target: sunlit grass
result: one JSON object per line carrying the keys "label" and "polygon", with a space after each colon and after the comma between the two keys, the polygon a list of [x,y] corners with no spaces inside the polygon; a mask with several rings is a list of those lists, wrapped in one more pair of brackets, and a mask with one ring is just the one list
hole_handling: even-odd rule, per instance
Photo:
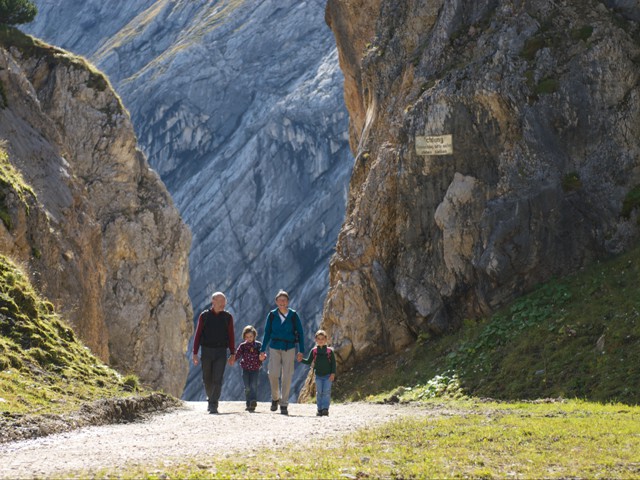
{"label": "sunlit grass", "polygon": [[132,395],[131,381],[122,378],[118,373],[102,363],[78,340],[73,331],[56,313],[52,304],[40,298],[22,271],[4,256],[0,256],[0,412],[15,414],[60,413],[74,411],[84,402],[104,398]]}
{"label": "sunlit grass", "polygon": [[357,432],[330,442],[310,436],[309,443],[260,452],[257,456],[249,455],[226,458],[220,453],[209,458],[186,459],[171,465],[158,464],[100,471],[99,476],[110,478],[422,478],[568,478],[638,478],[640,474],[640,408],[617,404],[609,405],[576,401],[528,403],[481,402],[475,399],[424,402],[421,414]]}
{"label": "sunlit grass", "polygon": [[[198,21],[186,24],[172,44],[139,70],[128,77],[127,82],[131,82],[150,71],[155,70],[154,76],[166,73],[168,63],[180,53],[202,42],[203,37],[211,32],[224,23],[233,13],[237,9],[247,2],[245,0],[228,0],[224,2],[214,2],[210,4],[203,4],[196,17]],[[141,32],[148,28],[155,22],[164,22],[164,17],[168,8],[181,9],[180,5],[167,6],[167,2],[156,2],[132,20],[94,54],[94,58],[99,62],[123,45],[130,42],[139,37]]]}

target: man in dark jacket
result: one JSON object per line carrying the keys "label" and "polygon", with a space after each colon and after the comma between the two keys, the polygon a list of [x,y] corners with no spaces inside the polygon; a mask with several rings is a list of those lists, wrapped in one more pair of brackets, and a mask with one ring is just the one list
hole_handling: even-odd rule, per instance
{"label": "man in dark jacket", "polygon": [[233,318],[231,314],[225,310],[226,298],[222,292],[214,292],[211,297],[212,307],[202,312],[198,319],[193,347],[193,363],[197,366],[200,362],[197,351],[202,347],[201,359],[203,380],[208,400],[208,413],[213,414],[218,413],[218,403],[221,391],[224,372],[227,361],[227,347],[231,355],[228,360],[229,365],[233,365],[235,361],[235,352]]}

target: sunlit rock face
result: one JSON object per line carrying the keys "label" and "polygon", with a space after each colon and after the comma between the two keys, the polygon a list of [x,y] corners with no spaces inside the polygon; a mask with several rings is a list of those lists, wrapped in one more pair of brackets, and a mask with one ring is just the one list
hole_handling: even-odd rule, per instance
{"label": "sunlit rock face", "polygon": [[0,139],[11,163],[34,192],[24,208],[15,192],[7,193],[3,184],[2,207],[8,214],[0,225],[0,251],[23,265],[37,287],[72,325],[82,341],[99,356],[122,372],[137,374],[146,385],[177,395],[181,393],[188,366],[183,354],[192,331],[192,310],[188,295],[190,234],[159,177],[149,166],[144,155],[138,148],[129,115],[103,76],[67,52],[45,45],[17,48],[9,42],[0,46],[0,79],[3,95],[0,111]]}
{"label": "sunlit rock face", "polygon": [[[227,293],[229,310],[235,315],[237,335],[246,324],[256,325],[261,336],[268,309],[274,308],[273,296],[282,287],[291,293],[291,307],[300,311],[309,344],[320,319],[328,284],[328,265],[344,216],[348,181],[354,161],[348,145],[348,119],[343,97],[343,78],[333,35],[325,22],[324,1],[275,0],[271,1],[150,1],[122,2],[116,10],[110,2],[39,0],[37,21],[27,27],[30,32],[87,57],[108,75],[131,114],[141,147],[166,184],[194,237],[190,257],[191,297],[196,315],[208,305],[211,292],[221,290]],[[239,368],[229,369],[222,398],[243,398]],[[205,398],[198,369],[192,368],[183,397],[190,399]],[[307,369],[297,367],[293,391],[296,395]],[[261,400],[268,397],[265,377],[261,381]]]}

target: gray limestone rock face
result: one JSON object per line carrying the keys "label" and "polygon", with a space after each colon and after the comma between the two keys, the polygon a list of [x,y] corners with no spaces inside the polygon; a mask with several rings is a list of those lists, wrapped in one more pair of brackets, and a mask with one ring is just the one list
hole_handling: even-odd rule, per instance
{"label": "gray limestone rock face", "polygon": [[[273,297],[281,287],[291,293],[291,306],[301,314],[308,346],[320,321],[328,284],[328,265],[344,215],[348,181],[354,161],[348,145],[348,119],[342,95],[343,78],[333,37],[324,21],[324,0],[198,1],[158,1],[124,2],[116,9],[96,0],[62,3],[51,0],[36,0],[40,12],[28,31],[85,56],[107,73],[131,114],[141,147],[166,184],[194,237],[190,257],[191,297],[196,315],[208,305],[212,291],[225,291],[238,333],[247,323],[257,326],[261,338],[268,310],[275,307]],[[223,398],[242,398],[243,390],[238,366],[226,369],[231,379],[225,383]],[[204,399],[199,370],[192,367],[183,398]],[[297,366],[293,392],[297,393],[308,369]],[[261,400],[268,396],[264,377],[261,381]]]}
{"label": "gray limestone rock face", "polygon": [[17,30],[9,30],[0,46],[0,81],[3,97],[0,113],[0,138],[9,160],[33,192],[22,208],[14,195],[1,195],[11,221],[0,224],[0,251],[24,265],[34,283],[72,325],[80,338],[99,356],[123,372],[137,374],[142,382],[175,395],[181,393],[188,365],[183,353],[192,330],[192,310],[188,295],[188,256],[191,237],[165,187],[139,150],[128,113],[103,76],[75,56],[47,45],[35,44]]}
{"label": "gray limestone rock face", "polygon": [[[640,188],[640,81],[637,1],[516,1],[328,0],[327,19],[335,34],[345,75],[345,95],[351,118],[351,144],[356,155],[345,221],[330,268],[330,285],[322,324],[337,341],[336,350],[343,368],[382,352],[396,352],[413,343],[422,332],[439,334],[460,326],[463,319],[484,316],[549,278],[574,272],[595,259],[623,251],[638,240],[637,210],[623,213],[622,206],[628,194]],[[428,148],[428,142],[444,142],[444,135],[452,135],[451,149]]]}

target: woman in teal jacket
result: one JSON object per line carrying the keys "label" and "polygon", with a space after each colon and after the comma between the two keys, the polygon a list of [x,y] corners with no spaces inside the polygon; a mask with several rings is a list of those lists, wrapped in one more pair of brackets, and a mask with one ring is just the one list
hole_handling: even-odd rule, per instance
{"label": "woman in teal jacket", "polygon": [[266,358],[266,349],[269,348],[268,376],[270,383],[272,398],[271,411],[276,411],[279,404],[281,413],[288,416],[288,403],[296,356],[295,352],[297,343],[298,347],[297,359],[301,362],[304,352],[304,336],[301,321],[296,311],[288,308],[289,296],[286,291],[280,290],[275,298],[277,308],[268,313],[261,351],[261,361]]}

